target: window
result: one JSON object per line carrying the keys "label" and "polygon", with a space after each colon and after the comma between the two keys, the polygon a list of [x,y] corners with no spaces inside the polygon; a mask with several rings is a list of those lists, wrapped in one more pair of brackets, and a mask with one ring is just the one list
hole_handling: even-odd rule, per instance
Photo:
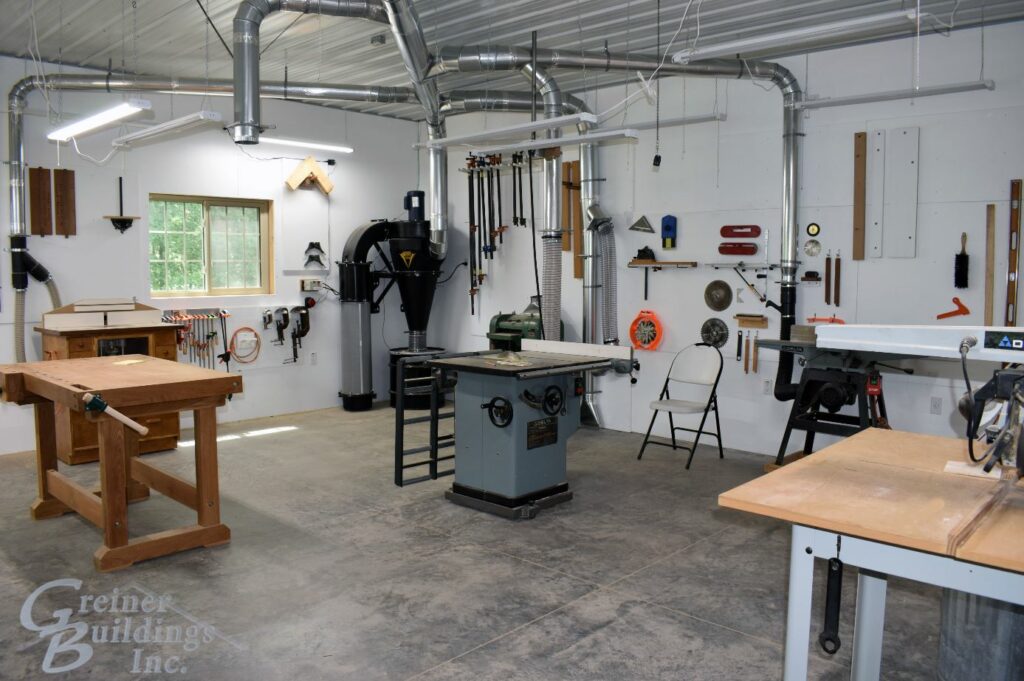
{"label": "window", "polygon": [[158,296],[191,296],[272,293],[271,201],[165,195],[154,195],[149,200],[149,265],[151,293]]}

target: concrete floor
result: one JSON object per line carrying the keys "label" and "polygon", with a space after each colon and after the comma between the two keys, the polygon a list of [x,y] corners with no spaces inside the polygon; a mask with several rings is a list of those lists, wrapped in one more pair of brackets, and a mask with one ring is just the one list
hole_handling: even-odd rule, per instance
{"label": "concrete floor", "polygon": [[[398,488],[392,484],[393,411],[381,409],[359,415],[330,410],[224,425],[220,434],[242,436],[220,443],[222,516],[233,532],[230,545],[165,557],[106,575],[94,572],[91,557],[100,540],[97,529],[75,516],[33,522],[26,513],[35,488],[32,456],[0,456],[0,679],[71,678],[138,679],[148,663],[177,678],[226,681],[236,679],[609,679],[767,680],[781,677],[789,538],[787,526],[717,508],[716,494],[759,475],[764,457],[728,451],[723,462],[703,447],[689,472],[680,453],[656,446],[636,462],[640,435],[582,430],[570,440],[569,479],[577,498],[530,521],[511,522],[452,505],[442,498],[450,479]],[[883,679],[934,679],[939,617],[938,591],[895,579],[890,584]],[[72,629],[35,633],[19,623],[24,601],[42,584],[64,577],[82,581],[43,591],[26,622],[41,628],[54,623],[54,611],[70,607],[69,624],[122,625],[130,615],[132,631],[145,641],[143,621],[193,634],[193,643],[91,643],[92,658],[72,671],[52,676],[41,670],[49,646],[58,651],[50,663],[56,668],[81,661]],[[811,653],[812,679],[848,679],[856,578],[847,571],[841,651],[831,659],[815,646]],[[125,614],[82,612],[82,595],[110,594],[115,587],[123,594],[169,596],[164,612]],[[194,515],[157,494],[130,509],[133,535],[187,523]],[[191,479],[191,448],[146,457]],[[75,478],[95,479],[95,464],[72,468]],[[287,426],[293,431],[247,435],[251,431]]]}

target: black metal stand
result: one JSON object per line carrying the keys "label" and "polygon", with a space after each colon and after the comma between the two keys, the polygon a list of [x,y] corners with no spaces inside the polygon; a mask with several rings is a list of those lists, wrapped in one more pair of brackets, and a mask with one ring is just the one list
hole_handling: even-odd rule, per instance
{"label": "black metal stand", "polygon": [[[847,437],[870,427],[883,427],[887,420],[884,398],[880,391],[877,395],[868,395],[868,383],[874,371],[866,370],[820,369],[806,367],[803,372],[784,435],[777,454],[776,465],[783,465],[791,433],[794,429],[806,431],[803,455],[812,453],[814,438],[817,433]],[[834,412],[822,406],[823,391],[827,386],[834,391],[838,386],[855,394],[857,410],[857,415]]]}

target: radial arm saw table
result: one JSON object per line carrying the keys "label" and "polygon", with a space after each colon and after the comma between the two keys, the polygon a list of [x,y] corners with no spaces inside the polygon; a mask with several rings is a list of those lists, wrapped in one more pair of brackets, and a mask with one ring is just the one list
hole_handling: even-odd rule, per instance
{"label": "radial arm saw table", "polygon": [[[37,482],[37,497],[31,507],[32,518],[43,519],[74,511],[103,530],[103,544],[93,556],[97,571],[108,571],[127,567],[136,562],[192,548],[223,544],[230,540],[230,529],[220,521],[217,463],[216,408],[224,404],[227,395],[242,391],[242,377],[233,374],[209,370],[142,355],[126,355],[0,365],[0,385],[3,401],[24,405],[32,404],[35,410]],[[159,413],[193,410],[195,421],[196,483],[192,483],[138,459],[139,434],[106,413],[90,411],[87,417],[98,424],[100,490],[90,490],[59,472],[56,450],[55,405],[82,412],[86,393],[100,395],[107,404],[131,419]],[[151,488],[197,512],[196,524],[128,539],[127,502],[147,498]]]}

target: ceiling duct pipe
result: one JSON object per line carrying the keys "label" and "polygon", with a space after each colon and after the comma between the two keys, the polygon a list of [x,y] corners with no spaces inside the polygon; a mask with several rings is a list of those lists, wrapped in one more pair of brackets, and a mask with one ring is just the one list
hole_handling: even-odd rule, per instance
{"label": "ceiling duct pipe", "polygon": [[[416,98],[425,109],[430,140],[445,137],[444,121],[439,112],[436,84],[426,78],[431,60],[417,15],[409,0],[363,0],[242,0],[234,19],[234,81],[235,89],[234,108],[235,120],[229,127],[237,144],[257,144],[262,128],[259,95],[260,82],[259,61],[259,34],[262,21],[269,15],[279,11],[320,14],[341,17],[360,18],[390,25],[396,42],[411,78]],[[444,149],[429,149],[428,189],[431,218],[430,239],[432,256],[439,260],[446,256],[447,200],[447,157]]]}
{"label": "ceiling duct pipe", "polygon": [[[429,75],[437,76],[445,73],[521,69],[532,62],[540,68],[592,69],[598,71],[622,70],[629,71],[644,70],[669,75],[676,75],[767,80],[778,86],[783,96],[783,157],[780,260],[781,281],[780,302],[769,304],[780,311],[780,339],[788,340],[795,321],[798,223],[797,216],[798,160],[799,139],[803,136],[801,119],[795,105],[803,99],[803,93],[795,76],[786,68],[776,63],[750,60],[709,60],[683,64],[664,62],[658,55],[642,55],[591,51],[575,52],[548,49],[530,50],[516,46],[446,46],[439,49]],[[780,353],[774,393],[778,400],[789,400],[795,397],[797,385],[792,382],[793,356],[789,353]],[[590,216],[592,220],[603,212],[599,208]]]}
{"label": "ceiling duct pipe", "polygon": [[[428,136],[431,141],[447,136],[441,112],[436,81],[427,77],[432,58],[423,35],[421,24],[411,0],[383,0],[383,5],[396,43],[417,97],[425,112]],[[446,236],[448,217],[447,176],[447,150],[432,147],[427,149],[428,159],[428,204],[430,212],[430,252],[436,260],[443,260],[447,252]]]}
{"label": "ceiling duct pipe", "polygon": [[[560,341],[562,268],[561,242],[562,238],[561,213],[561,175],[560,152],[552,148],[541,152],[544,217],[541,238],[543,267],[541,286],[541,304],[544,338]],[[563,102],[561,92],[555,80],[542,69],[527,65],[520,72],[531,82],[531,86],[543,99],[545,118],[554,118],[563,114]],[[556,128],[547,130],[547,137],[553,141],[561,135],[560,130]]]}
{"label": "ceiling duct pipe", "polygon": [[[47,269],[32,257],[27,250],[25,159],[23,132],[25,110],[28,95],[36,89],[76,91],[151,91],[167,93],[230,95],[234,89],[232,81],[138,76],[112,77],[108,74],[54,74],[24,78],[17,82],[8,92],[8,108],[10,228],[12,263],[12,287],[15,291],[15,310],[14,339],[16,361],[25,362],[25,304],[29,276],[46,285],[54,308],[61,307],[60,295],[55,281]],[[367,86],[327,85],[315,83],[267,83],[260,86],[260,96],[272,98],[317,101],[357,101],[391,103],[410,103],[416,101],[415,93],[409,88]]]}
{"label": "ceiling duct pipe", "polygon": [[262,130],[260,103],[260,28],[263,21],[268,15],[280,11],[304,13],[314,13],[332,16],[360,18],[387,24],[388,18],[380,2],[369,1],[319,0],[243,0],[236,11],[233,23],[234,112],[235,121],[228,127],[236,144],[257,144]]}

